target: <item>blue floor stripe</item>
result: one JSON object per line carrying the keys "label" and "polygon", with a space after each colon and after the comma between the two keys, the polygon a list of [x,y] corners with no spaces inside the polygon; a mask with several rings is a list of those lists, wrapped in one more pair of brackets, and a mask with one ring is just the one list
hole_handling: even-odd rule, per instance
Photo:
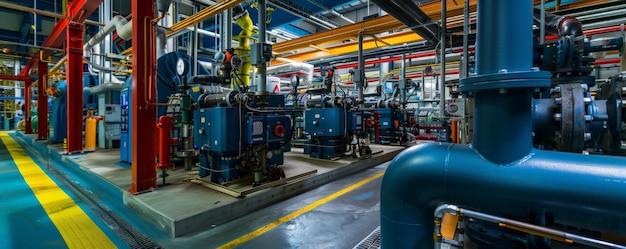
{"label": "blue floor stripe", "polygon": [[[41,143],[33,141],[21,133],[11,133],[10,135],[23,146],[28,146],[25,150],[29,156],[36,161],[40,158],[48,159],[56,169],[62,171],[66,178],[92,192],[102,200],[100,203],[115,211],[116,214],[123,218],[128,223],[150,238],[157,242],[159,241],[170,240],[169,236],[161,230],[141,218],[133,211],[123,204],[123,199],[122,192],[116,187],[96,174],[90,173],[82,169],[79,164],[71,160],[65,160],[57,153],[52,151],[45,145]],[[48,173],[47,169],[43,169]]]}
{"label": "blue floor stripe", "polygon": [[[106,224],[98,217],[94,213],[86,204],[76,197],[74,193],[66,188],[64,184],[59,181],[48,169],[46,165],[58,169],[59,167],[58,163],[53,160],[49,160],[50,156],[40,155],[44,158],[33,155],[30,150],[24,148],[24,150],[27,154],[57,185],[60,188],[74,200],[74,201],[109,238],[116,244],[118,248],[129,248],[124,241],[115,234],[107,224]],[[60,234],[43,209],[25,181],[13,162],[4,144],[1,145],[5,152],[0,154],[4,156],[6,154],[7,159],[11,166],[9,167],[16,173],[11,179],[18,179],[26,189],[28,197],[33,199],[27,202],[42,211],[42,216],[32,216],[29,214],[23,214],[30,219],[33,217],[45,217],[47,224],[45,224],[55,231],[52,234],[62,242],[60,247],[53,245],[33,246],[29,246],[26,244],[21,244],[23,240],[37,241],[39,236],[39,230],[31,230],[22,234],[25,238],[16,243],[12,246],[7,248],[68,248]],[[11,138],[17,141],[14,133],[10,133]],[[0,188],[0,195],[4,195],[4,190]],[[85,186],[86,184],[77,181],[77,184]],[[43,162],[39,159],[47,159],[49,161]],[[17,202],[18,207],[24,202]],[[5,160],[0,159],[0,163]],[[2,178],[0,178],[0,183],[2,182]],[[1,249],[6,247],[0,246]],[[2,245],[2,241],[0,241],[0,245]],[[27,241],[23,243],[28,243]]]}
{"label": "blue floor stripe", "polygon": [[49,218],[32,191],[22,177],[5,146],[0,139],[0,182],[2,186],[0,190],[0,248],[67,248],[65,242],[58,231],[55,226]]}

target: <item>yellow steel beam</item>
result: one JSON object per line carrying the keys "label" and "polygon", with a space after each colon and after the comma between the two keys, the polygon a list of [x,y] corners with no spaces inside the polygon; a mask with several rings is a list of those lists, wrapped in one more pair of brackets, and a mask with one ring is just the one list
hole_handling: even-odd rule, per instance
{"label": "yellow steel beam", "polygon": [[[326,57],[332,55],[338,55],[357,52],[358,48],[358,42],[352,42],[337,46],[325,48],[327,51],[322,51],[318,50],[299,53],[296,53],[292,55],[282,56],[282,58],[295,61],[306,61],[314,59]],[[387,36],[364,40],[363,45],[363,49],[366,50],[392,45],[397,45],[422,40],[420,36],[411,31],[403,31]],[[276,64],[280,64],[283,62],[273,61]]]}
{"label": "yellow steel beam", "polygon": [[[359,32],[363,30],[367,34],[378,34],[406,27],[393,17],[388,15],[344,26],[334,29],[313,34],[295,39],[278,43],[273,46],[273,51],[280,53],[285,53],[306,48],[310,45],[316,45],[318,46],[331,43],[340,42],[357,36]],[[420,8],[434,20],[439,20],[441,17],[441,6],[439,0],[431,3],[420,5]],[[463,5],[455,4],[448,6],[447,15],[451,17],[463,14]],[[476,4],[477,0],[470,0],[470,11],[474,12],[476,9]],[[462,17],[460,20],[449,24],[450,25],[462,25]]]}
{"label": "yellow steel beam", "polygon": [[273,48],[274,52],[283,53],[306,48],[310,45],[317,45],[317,46],[344,40],[357,35],[362,30],[380,30],[380,33],[391,30],[402,28],[404,25],[391,16],[387,15],[357,23],[344,26],[334,29],[317,33],[299,38],[274,44]]}
{"label": "yellow steel beam", "polygon": [[609,2],[609,0],[586,0],[584,1],[580,1],[564,5],[562,4],[557,8],[559,9],[551,8],[554,10],[560,10],[571,9],[575,8],[589,6],[604,3]]}
{"label": "yellow steel beam", "polygon": [[323,51],[330,53],[332,53],[332,51],[328,49],[324,48],[314,45],[308,45],[312,48]]}
{"label": "yellow steel beam", "polygon": [[181,30],[199,23],[207,19],[227,10],[245,1],[246,0],[222,0],[213,5],[210,6],[177,23],[172,25],[171,29],[167,30],[166,34],[170,35],[169,34],[177,32]]}
{"label": "yellow steel beam", "polygon": [[[282,42],[275,44],[273,50],[278,53],[285,53],[294,51],[304,49],[312,45],[318,46],[331,43],[340,42],[356,36],[362,30],[369,34],[378,34],[387,31],[406,27],[390,15],[380,17],[326,31],[321,32],[291,40]],[[456,27],[463,25],[463,5],[451,0],[447,1],[452,3],[447,5],[448,27]],[[432,20],[441,20],[441,1],[436,1],[427,4],[423,4],[419,6]],[[574,8],[607,2],[608,0],[589,0],[587,1],[581,1],[567,5],[561,5],[560,10]],[[469,0],[471,21],[473,24],[476,19],[477,0]],[[541,0],[534,0],[535,5],[540,4]]]}

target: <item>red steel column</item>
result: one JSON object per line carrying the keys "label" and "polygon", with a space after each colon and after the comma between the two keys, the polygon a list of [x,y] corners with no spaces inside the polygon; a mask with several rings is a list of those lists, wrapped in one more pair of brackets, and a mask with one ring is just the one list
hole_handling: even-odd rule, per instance
{"label": "red steel column", "polygon": [[48,97],[46,93],[47,80],[48,72],[48,63],[40,61],[38,63],[38,90],[37,101],[38,113],[37,111],[38,119],[38,128],[37,126],[38,134],[38,139],[47,139],[49,130],[48,125]]}
{"label": "red steel column", "polygon": [[155,0],[132,0],[132,27],[133,31],[132,44],[133,49],[132,56],[132,67],[133,71],[132,78],[132,118],[131,122],[132,136],[132,182],[130,193],[136,194],[156,188],[155,148],[154,144],[156,131],[156,57],[155,34],[155,25],[151,22],[155,17]]}
{"label": "red steel column", "polygon": [[30,104],[32,96],[31,95],[31,91],[30,86],[31,88],[32,83],[31,81],[27,81],[25,82],[24,93],[24,110],[25,130],[25,134],[32,134],[32,126],[30,112],[30,108],[31,108]]}
{"label": "red steel column", "polygon": [[83,89],[84,85],[83,80],[83,24],[75,22],[70,22],[67,28],[66,37],[67,63],[67,74],[66,78],[67,84],[67,89],[66,93],[67,101],[67,153],[81,153],[83,148],[83,111],[84,107],[83,94]]}

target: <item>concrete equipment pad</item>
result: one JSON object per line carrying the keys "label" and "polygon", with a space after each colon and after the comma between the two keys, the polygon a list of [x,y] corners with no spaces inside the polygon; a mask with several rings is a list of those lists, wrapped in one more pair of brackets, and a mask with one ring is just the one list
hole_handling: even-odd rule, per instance
{"label": "concrete equipment pad", "polygon": [[165,186],[158,178],[158,188],[152,191],[137,195],[132,195],[128,191],[131,185],[131,165],[120,163],[119,149],[101,149],[86,154],[70,155],[62,155],[63,149],[61,144],[47,144],[47,141],[36,141],[36,135],[27,135],[21,134],[29,144],[37,145],[39,150],[46,148],[51,158],[79,167],[87,174],[96,176],[123,192],[123,203],[147,221],[173,237],[178,237],[199,232],[226,222],[282,200],[342,177],[380,164],[390,160],[405,147],[397,146],[370,145],[373,152],[383,151],[364,159],[355,159],[347,157],[336,160],[327,160],[311,158],[307,155],[303,154],[302,149],[296,148],[285,154],[285,163],[281,166],[287,177],[314,171],[315,173],[289,181],[283,184],[251,193],[241,198],[231,196],[192,182],[197,176],[197,170],[185,171],[181,165],[169,171]]}

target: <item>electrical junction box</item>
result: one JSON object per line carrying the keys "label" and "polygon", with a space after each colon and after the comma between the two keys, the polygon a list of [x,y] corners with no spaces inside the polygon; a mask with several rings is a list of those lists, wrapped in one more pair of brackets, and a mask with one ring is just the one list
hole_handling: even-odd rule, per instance
{"label": "electrical junction box", "polygon": [[252,44],[250,52],[250,64],[255,65],[261,64],[270,61],[272,57],[272,46],[271,44],[263,43],[254,43],[256,44]]}
{"label": "electrical junction box", "polygon": [[122,121],[122,106],[120,105],[106,105],[105,107],[104,120],[107,123],[118,123]]}
{"label": "electrical junction box", "polygon": [[305,111],[305,131],[314,136],[325,136],[329,137],[334,136],[344,136],[347,128],[346,119],[346,112],[344,108],[313,108]]}
{"label": "electrical junction box", "polygon": [[376,110],[379,112],[380,116],[380,129],[390,129],[394,127],[393,113],[391,108],[383,108]]}
{"label": "electrical junction box", "polygon": [[265,125],[265,116],[250,116],[252,117],[248,117],[247,124],[247,143],[250,144],[257,144],[264,143],[265,141],[265,136],[266,132]]}

